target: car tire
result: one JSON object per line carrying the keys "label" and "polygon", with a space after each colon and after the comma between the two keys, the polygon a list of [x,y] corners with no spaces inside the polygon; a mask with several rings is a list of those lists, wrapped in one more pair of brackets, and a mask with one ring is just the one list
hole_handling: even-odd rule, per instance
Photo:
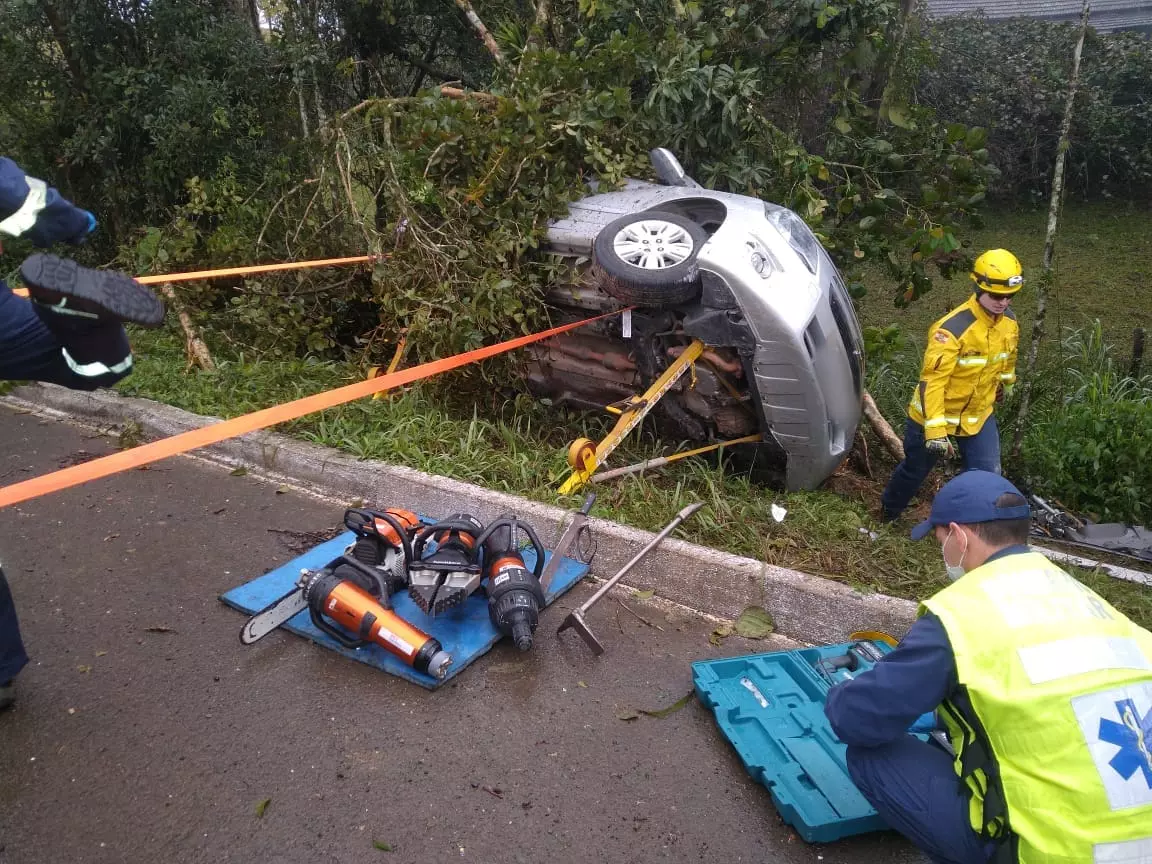
{"label": "car tire", "polygon": [[622,217],[608,224],[598,233],[593,250],[593,259],[600,286],[607,294],[625,303],[645,307],[664,307],[693,302],[701,290],[696,258],[708,235],[701,226],[677,214],[661,211],[646,211]]}

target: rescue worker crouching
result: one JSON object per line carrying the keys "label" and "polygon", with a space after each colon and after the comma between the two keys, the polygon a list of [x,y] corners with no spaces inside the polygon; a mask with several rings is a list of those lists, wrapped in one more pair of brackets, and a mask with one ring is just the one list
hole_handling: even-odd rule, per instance
{"label": "rescue worker crouching", "polygon": [[[833,731],[847,746],[847,766],[853,781],[886,822],[938,862],[1018,862],[1022,864],[1134,864],[1152,861],[1152,635],[1027,545],[1031,512],[1024,496],[1002,476],[982,471],[967,471],[948,482],[935,497],[929,519],[914,528],[913,539],[935,534],[952,584],[922,603],[918,619],[898,646],[873,668],[830,690],[825,707]],[[936,710],[956,754],[906,733],[918,716]]]}
{"label": "rescue worker crouching", "polygon": [[1023,284],[1021,262],[1009,251],[995,248],[977,257],[970,275],[977,291],[965,302],[930,327],[920,380],[909,404],[904,436],[905,458],[895,469],[881,497],[882,519],[893,520],[904,511],[940,457],[954,454],[949,435],[954,437],[966,470],[1000,471],[1000,439],[993,408],[1003,392],[1010,392],[1015,382],[1019,327],[1010,303]]}

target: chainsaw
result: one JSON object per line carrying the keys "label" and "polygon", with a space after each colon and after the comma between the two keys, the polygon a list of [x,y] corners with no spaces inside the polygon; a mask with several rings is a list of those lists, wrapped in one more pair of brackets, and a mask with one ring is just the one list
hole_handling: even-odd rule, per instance
{"label": "chainsaw", "polygon": [[307,610],[314,625],[344,647],[357,649],[370,644],[378,645],[419,671],[437,678],[444,678],[452,658],[442,647],[440,642],[402,619],[392,610],[387,577],[378,569],[347,555],[342,555],[318,570],[303,569],[294,589],[254,616],[245,625],[240,636],[242,643],[251,644],[286,622],[300,612]]}

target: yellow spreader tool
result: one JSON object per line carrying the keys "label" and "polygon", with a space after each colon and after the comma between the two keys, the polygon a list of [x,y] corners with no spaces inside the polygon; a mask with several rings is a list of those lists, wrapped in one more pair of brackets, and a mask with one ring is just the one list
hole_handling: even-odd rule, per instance
{"label": "yellow spreader tool", "polygon": [[568,462],[574,471],[559,489],[560,494],[572,494],[584,486],[596,470],[642,420],[659,400],[699,358],[706,348],[705,343],[695,339],[668,367],[652,385],[641,395],[632,397],[624,403],[614,406],[619,413],[619,417],[614,427],[598,445],[586,438],[579,438],[570,445],[568,453]]}

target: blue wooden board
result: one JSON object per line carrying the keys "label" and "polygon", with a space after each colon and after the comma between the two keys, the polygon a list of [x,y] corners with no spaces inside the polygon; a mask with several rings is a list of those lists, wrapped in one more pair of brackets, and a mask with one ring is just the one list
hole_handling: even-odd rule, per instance
{"label": "blue wooden board", "polygon": [[[470,664],[493,647],[502,636],[489,620],[486,597],[472,595],[460,606],[442,615],[430,617],[417,607],[405,591],[393,596],[394,611],[407,621],[437,639],[453,658],[445,677],[440,680],[415,670],[375,644],[352,650],[342,646],[313,625],[307,611],[297,614],[284,625],[285,629],[350,658],[406,679],[428,689],[435,689],[454,677]],[[293,589],[302,568],[317,569],[340,556],[355,539],[353,532],[347,532],[312,549],[290,562],[221,595],[220,599],[229,606],[250,615],[263,609]],[[589,566],[566,557],[553,578],[546,600],[550,604],[588,574]],[[526,566],[531,570],[535,560],[534,550],[522,550]],[[552,553],[546,551],[546,562]]]}

